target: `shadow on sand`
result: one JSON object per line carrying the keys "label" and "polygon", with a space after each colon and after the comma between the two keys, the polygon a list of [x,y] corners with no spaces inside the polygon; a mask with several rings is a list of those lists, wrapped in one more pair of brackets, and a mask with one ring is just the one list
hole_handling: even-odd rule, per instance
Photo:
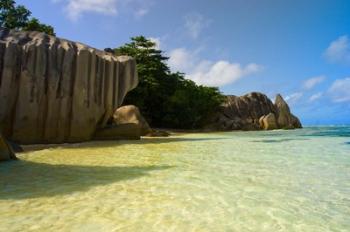
{"label": "shadow on sand", "polygon": [[112,147],[120,145],[129,145],[156,144],[163,144],[180,142],[211,141],[217,141],[219,140],[232,139],[228,137],[222,137],[200,138],[194,138],[172,137],[165,137],[163,138],[143,138],[140,140],[111,140],[82,142],[83,143],[61,144],[49,144],[27,145],[23,146],[25,152],[29,152],[41,150],[49,148],[60,148],[62,147],[71,149],[90,148],[97,148]]}
{"label": "shadow on sand", "polygon": [[85,191],[92,187],[110,184],[120,181],[130,180],[149,175],[149,172],[165,170],[173,167],[171,166],[141,166],[123,167],[117,166],[113,167],[68,165],[55,165],[42,163],[38,163],[20,160],[0,164],[0,200],[13,199],[26,199],[69,194],[77,192]]}

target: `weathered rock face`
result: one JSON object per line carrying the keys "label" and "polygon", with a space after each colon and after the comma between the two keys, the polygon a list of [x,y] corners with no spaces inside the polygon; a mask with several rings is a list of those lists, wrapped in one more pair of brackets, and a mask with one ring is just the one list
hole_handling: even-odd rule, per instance
{"label": "weathered rock face", "polygon": [[270,113],[277,113],[273,103],[271,101],[266,95],[259,93],[254,92],[240,97],[236,96],[227,96],[227,100],[225,102],[221,107],[217,115],[215,115],[213,122],[210,126],[212,129],[227,130],[260,130],[259,120],[261,116],[266,115]]}
{"label": "weathered rock face", "polygon": [[12,149],[7,142],[4,137],[3,137],[0,132],[0,162],[2,161],[15,160],[17,159]]}
{"label": "weathered rock face", "polygon": [[117,57],[82,44],[50,36],[43,33],[33,32],[20,32],[4,30],[0,30],[0,122],[3,126],[3,134],[8,138],[14,141],[25,144],[32,143],[51,143],[74,142],[90,140],[97,128],[104,128],[116,109],[120,106],[127,92],[136,87],[138,83],[135,61],[129,57]]}
{"label": "weathered rock face", "polygon": [[277,121],[276,118],[275,114],[271,113],[270,113],[267,115],[262,116],[259,120],[260,127],[265,130],[271,130],[278,129]]}
{"label": "weathered rock face", "polygon": [[277,116],[278,114],[277,122],[280,128],[286,129],[301,128],[302,126],[298,118],[292,114],[288,105],[284,100],[280,94],[276,95],[275,104],[277,111]]}
{"label": "weathered rock face", "polygon": [[136,125],[140,128],[141,132],[141,136],[147,135],[148,134],[152,132],[152,130],[146,120],[144,119],[139,110],[136,106],[131,105],[127,105],[119,108],[114,112],[113,117],[113,122],[114,124],[119,125],[131,123]]}
{"label": "weathered rock face", "polygon": [[254,130],[267,129],[265,130],[284,128],[288,129],[297,128],[301,128],[301,123],[295,116],[290,113],[289,107],[280,95],[277,96],[275,105],[265,94],[254,92],[240,97],[234,96],[227,96],[227,100],[221,107],[219,111],[212,119],[207,129],[216,130]]}

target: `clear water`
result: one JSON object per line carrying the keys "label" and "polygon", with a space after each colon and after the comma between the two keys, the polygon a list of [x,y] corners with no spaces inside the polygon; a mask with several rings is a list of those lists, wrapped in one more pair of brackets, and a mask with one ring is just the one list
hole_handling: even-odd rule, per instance
{"label": "clear water", "polygon": [[99,142],[65,146],[30,152],[20,156],[21,161],[0,164],[0,231],[163,231],[344,231],[350,231],[350,127],[332,128],[310,128],[293,131],[215,133],[205,134],[190,134],[166,138],[127,142]]}

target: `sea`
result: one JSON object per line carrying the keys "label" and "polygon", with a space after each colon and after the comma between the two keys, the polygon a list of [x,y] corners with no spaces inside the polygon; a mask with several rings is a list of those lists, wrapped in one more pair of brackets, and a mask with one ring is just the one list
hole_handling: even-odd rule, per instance
{"label": "sea", "polygon": [[17,231],[81,231],[85,232],[140,231],[150,232],[187,231],[244,231],[271,232],[277,231],[316,232],[329,231],[350,232],[350,127],[307,127],[303,129],[250,132],[201,133],[176,134],[167,138],[144,138],[139,141],[105,141],[32,148],[18,156],[20,161],[0,163],[0,231],[6,232]]}

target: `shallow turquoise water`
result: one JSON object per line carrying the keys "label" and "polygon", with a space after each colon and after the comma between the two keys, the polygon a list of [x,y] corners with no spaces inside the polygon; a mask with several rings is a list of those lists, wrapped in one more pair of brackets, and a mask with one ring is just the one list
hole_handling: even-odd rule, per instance
{"label": "shallow turquoise water", "polygon": [[350,231],[350,127],[324,127],[289,131],[213,133],[205,134],[190,134],[158,139],[145,139],[141,141],[98,142],[64,146],[27,153],[20,156],[21,161],[0,164],[0,231],[318,231]]}

